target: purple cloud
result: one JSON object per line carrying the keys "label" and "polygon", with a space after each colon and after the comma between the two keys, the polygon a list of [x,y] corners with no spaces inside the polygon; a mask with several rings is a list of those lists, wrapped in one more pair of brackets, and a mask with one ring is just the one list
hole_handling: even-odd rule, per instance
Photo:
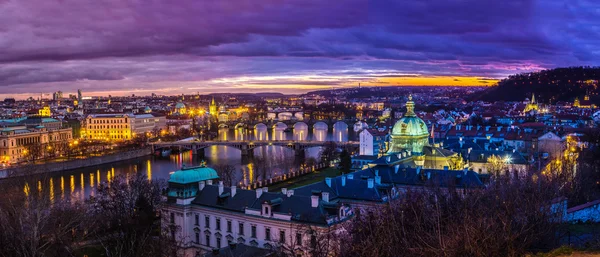
{"label": "purple cloud", "polygon": [[380,77],[406,76],[468,76],[499,78],[517,72],[571,65],[600,65],[600,20],[596,18],[600,3],[592,0],[561,1],[523,0],[491,1],[471,0],[379,1],[357,0],[323,1],[317,0],[206,1],[186,0],[176,2],[159,0],[144,1],[38,0],[0,0],[0,95],[36,93],[41,89],[68,91],[88,87],[97,91],[118,91],[130,87],[141,91],[166,90],[179,92],[202,88],[206,91],[227,88],[260,90],[260,86],[271,89],[279,84],[285,90],[291,84],[310,86],[341,85],[362,81],[377,82]]}

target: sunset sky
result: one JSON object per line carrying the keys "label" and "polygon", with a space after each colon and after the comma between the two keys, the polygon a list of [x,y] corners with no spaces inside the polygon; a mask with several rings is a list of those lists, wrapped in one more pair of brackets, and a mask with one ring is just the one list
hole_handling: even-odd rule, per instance
{"label": "sunset sky", "polygon": [[228,92],[270,92],[299,93],[322,88],[362,85],[366,86],[405,85],[493,85],[496,80],[515,73],[558,67],[600,64],[600,1],[431,0],[412,1],[366,0],[226,0],[173,0],[0,0],[0,97],[23,98],[60,90],[68,94],[82,88],[85,95],[135,95]]}

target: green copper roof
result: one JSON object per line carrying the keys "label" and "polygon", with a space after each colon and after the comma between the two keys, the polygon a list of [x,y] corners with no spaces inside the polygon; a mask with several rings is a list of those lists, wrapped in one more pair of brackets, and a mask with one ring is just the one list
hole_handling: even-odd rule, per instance
{"label": "green copper roof", "polygon": [[405,116],[396,122],[392,130],[392,135],[399,136],[421,136],[429,134],[427,126],[423,120],[415,116]]}
{"label": "green copper roof", "polygon": [[193,183],[197,183],[201,181],[210,180],[220,178],[215,170],[204,165],[204,162],[202,165],[195,167],[182,167],[182,169],[172,173],[168,182],[183,184]]}

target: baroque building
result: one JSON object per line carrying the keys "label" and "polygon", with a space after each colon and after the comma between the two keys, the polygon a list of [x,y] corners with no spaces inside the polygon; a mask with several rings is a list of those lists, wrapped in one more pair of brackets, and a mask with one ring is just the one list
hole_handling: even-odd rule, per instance
{"label": "baroque building", "polygon": [[412,96],[409,95],[406,105],[407,112],[395,123],[392,129],[388,150],[386,154],[372,163],[374,165],[395,165],[400,164],[407,167],[416,167],[436,169],[443,169],[462,170],[464,166],[463,158],[457,153],[440,147],[436,144],[430,146],[428,128],[425,122],[417,116],[414,110],[415,103],[412,100]]}
{"label": "baroque building", "polygon": [[353,212],[348,205],[339,201],[328,191],[309,190],[307,195],[303,193],[295,194],[293,190],[283,190],[279,192],[268,192],[268,188],[259,188],[255,190],[240,189],[235,186],[226,187],[221,180],[217,185],[213,185],[213,181],[219,178],[215,170],[202,163],[199,167],[185,167],[173,173],[168,182],[167,203],[162,212],[167,219],[164,229],[174,226],[179,229],[171,230],[172,235],[180,244],[184,256],[197,256],[202,253],[236,243],[268,249],[282,247],[292,250],[296,256],[310,256],[310,252],[318,243],[318,236],[333,231],[336,225],[353,217]]}

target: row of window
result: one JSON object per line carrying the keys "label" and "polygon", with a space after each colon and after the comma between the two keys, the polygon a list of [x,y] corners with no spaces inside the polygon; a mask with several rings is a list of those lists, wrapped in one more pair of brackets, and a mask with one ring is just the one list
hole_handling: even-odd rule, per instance
{"label": "row of window", "polygon": [[[272,241],[271,232],[271,228],[265,226],[265,241]],[[285,230],[279,230],[279,242],[285,243],[286,239],[286,235]],[[243,222],[238,222],[238,235],[243,236],[245,229]],[[257,225],[251,225],[251,238],[257,238]],[[302,233],[297,233],[296,236],[295,244],[301,246],[302,244]],[[227,219],[226,226],[226,232],[232,233],[232,221]],[[221,231],[221,219],[216,217],[215,222],[217,231]],[[205,228],[210,229],[210,216],[205,216]],[[210,235],[206,235],[206,239],[204,243],[206,246],[210,246]],[[195,225],[200,227],[199,217],[198,213],[195,216]],[[316,237],[313,235],[311,235],[311,244],[312,246],[316,245]],[[196,233],[196,244],[200,244],[200,238],[199,233]],[[175,214],[171,213],[171,223],[174,223],[174,215]],[[217,240],[217,248],[220,248],[220,240]]]}
{"label": "row of window", "polygon": [[93,124],[106,124],[123,123],[127,123],[128,121],[127,117],[126,119],[125,117],[124,120],[118,119],[120,120],[112,120],[100,119],[90,120],[90,123]]}
{"label": "row of window", "polygon": [[128,127],[128,125],[90,125],[88,129],[116,129],[118,128],[123,129],[123,128],[127,129]]}

